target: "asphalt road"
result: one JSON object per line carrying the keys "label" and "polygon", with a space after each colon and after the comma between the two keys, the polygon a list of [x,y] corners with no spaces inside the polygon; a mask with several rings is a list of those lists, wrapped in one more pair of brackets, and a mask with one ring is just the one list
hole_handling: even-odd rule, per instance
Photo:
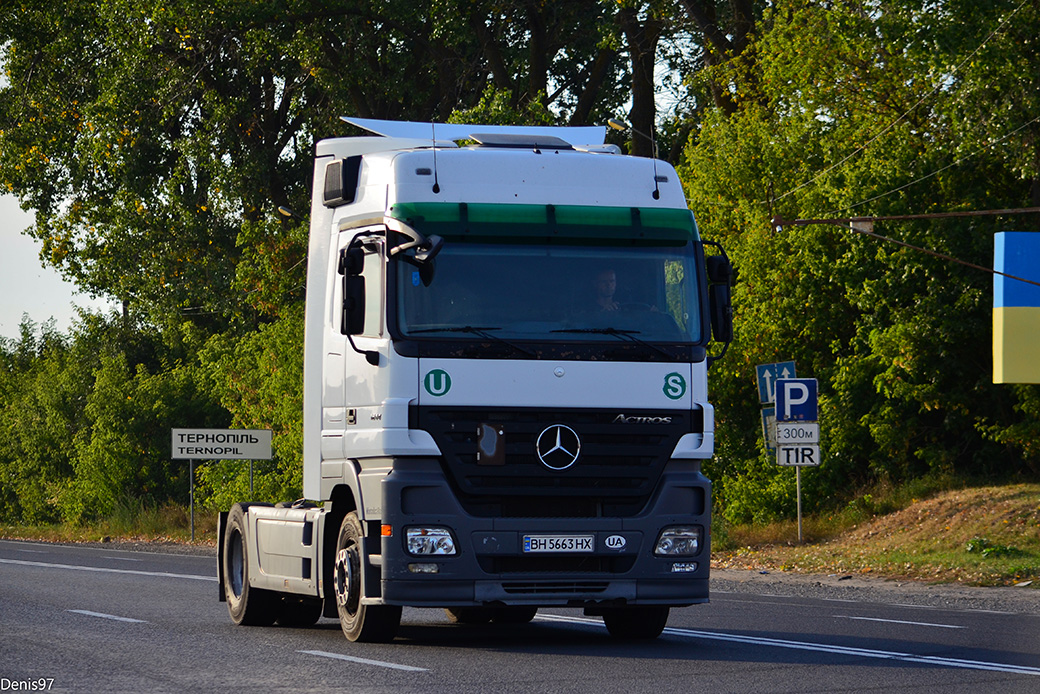
{"label": "asphalt road", "polygon": [[883,691],[1040,692],[1040,594],[1031,589],[926,588],[830,577],[782,577],[744,572],[717,572],[710,605],[674,610],[663,637],[649,643],[619,643],[608,636],[599,619],[584,618],[578,610],[542,610],[533,623],[521,627],[452,625],[439,610],[406,609],[398,638],[391,644],[352,644],[343,637],[336,621],[324,619],[311,629],[234,627],[218,597],[213,557],[129,551],[119,549],[0,541],[0,694],[7,691],[97,692],[456,692],[857,692]]}

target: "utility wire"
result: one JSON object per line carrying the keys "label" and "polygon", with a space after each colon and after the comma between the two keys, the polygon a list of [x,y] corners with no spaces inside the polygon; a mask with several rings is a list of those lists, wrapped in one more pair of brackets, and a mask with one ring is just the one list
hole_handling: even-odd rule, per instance
{"label": "utility wire", "polygon": [[[873,222],[877,220],[903,220],[987,216],[1007,214],[1040,213],[1040,207],[1031,208],[944,213],[874,217],[784,220],[778,216],[772,219],[773,226],[778,229],[788,225],[806,226],[811,225],[822,225],[847,226],[851,231],[927,254],[948,261],[992,274],[1040,287],[1040,282],[1013,275],[973,263],[945,254],[876,233],[872,228]],[[870,229],[855,226],[855,224],[866,222],[872,224]]]}
{"label": "utility wire", "polygon": [[[784,193],[772,200],[760,201],[760,204],[772,204],[812,184],[833,170],[840,167],[875,143],[886,133],[904,120],[926,100],[942,88],[945,81],[940,81],[935,87],[919,99],[915,104],[893,121],[886,126],[867,142],[856,149],[838,162],[828,167],[809,180]],[[1023,0],[983,41],[977,48],[957,65],[950,74],[950,76],[957,74],[963,66],[971,60],[1024,6],[1030,0]]]}
{"label": "utility wire", "polygon": [[960,158],[952,163],[928,174],[883,193],[841,209],[838,212],[852,209],[864,205],[905,189],[926,180],[962,163],[967,160],[1000,143],[1028,127],[1040,121],[1040,116],[1026,123],[996,140],[973,152]]}

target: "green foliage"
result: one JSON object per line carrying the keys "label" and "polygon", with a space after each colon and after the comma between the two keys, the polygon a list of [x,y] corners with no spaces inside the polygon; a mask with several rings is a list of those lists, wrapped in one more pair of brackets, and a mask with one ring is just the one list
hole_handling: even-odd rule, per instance
{"label": "green foliage", "polygon": [[1026,556],[1027,553],[1012,546],[992,544],[989,540],[983,537],[975,536],[966,544],[966,551],[969,553],[980,553],[984,559],[1000,557],[1017,557]]}
{"label": "green foliage", "polygon": [[182,362],[183,350],[190,349],[191,333],[180,333],[181,342],[163,342],[156,334],[128,324],[121,318],[86,315],[68,337],[57,336],[46,324],[40,331],[29,320],[23,321],[20,341],[5,341],[2,349],[4,368],[0,376],[4,404],[0,420],[0,519],[34,523],[62,520],[74,522],[106,516],[127,503],[155,506],[173,499],[187,500],[187,466],[170,460],[170,429],[176,426],[220,426],[225,415],[202,386],[199,373]]}
{"label": "green foliage", "polygon": [[[718,457],[709,465],[722,507],[729,519],[771,518],[785,473],[758,464],[761,436],[753,382],[755,364],[795,359],[800,374],[820,381],[823,466],[803,476],[809,508],[843,503],[855,489],[922,476],[1013,478],[1038,471],[1036,387],[992,385],[989,359],[991,280],[985,273],[830,225],[774,227],[771,218],[894,215],[1027,206],[1040,178],[1034,123],[1024,131],[1015,130],[1040,114],[1040,110],[988,112],[995,101],[981,74],[1003,83],[997,64],[1023,75],[1031,55],[1021,37],[1037,35],[1040,19],[1034,8],[1020,7],[1005,31],[994,33],[976,55],[999,55],[994,64],[968,59],[1014,7],[973,15],[974,10],[946,3],[924,10],[916,3],[894,3],[869,14],[793,0],[764,13],[759,37],[742,59],[714,67],[706,78],[734,85],[735,110],[707,113],[689,144],[681,174],[704,235],[723,240],[740,273],[735,295],[738,336],[725,361],[713,367]],[[878,233],[984,266],[992,262],[992,233],[1007,228],[1007,219],[983,218],[878,223]],[[987,148],[995,136],[1011,132],[1033,154],[1008,156],[1003,142]],[[1035,92],[1022,96],[1023,103],[1036,104]],[[968,165],[954,165],[970,154]]]}
{"label": "green foliage", "polygon": [[284,313],[276,322],[264,325],[258,330],[234,341],[221,336],[212,339],[200,356],[209,387],[232,417],[233,428],[272,429],[273,461],[254,464],[253,492],[250,496],[248,463],[240,461],[225,461],[206,464],[199,472],[199,502],[211,507],[224,509],[241,500],[274,501],[300,498],[302,494],[302,413],[303,312],[301,304]]}

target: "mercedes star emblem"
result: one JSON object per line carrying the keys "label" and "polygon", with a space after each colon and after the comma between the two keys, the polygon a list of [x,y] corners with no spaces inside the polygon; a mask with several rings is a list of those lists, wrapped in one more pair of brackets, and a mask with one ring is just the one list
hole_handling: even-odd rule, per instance
{"label": "mercedes star emblem", "polygon": [[539,435],[536,442],[536,450],[539,460],[547,467],[553,470],[563,470],[568,468],[576,462],[580,453],[581,444],[577,433],[567,425],[555,424],[544,429]]}

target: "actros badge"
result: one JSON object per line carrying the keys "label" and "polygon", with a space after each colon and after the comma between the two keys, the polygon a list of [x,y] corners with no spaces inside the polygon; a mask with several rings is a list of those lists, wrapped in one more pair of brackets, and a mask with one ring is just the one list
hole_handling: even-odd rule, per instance
{"label": "actros badge", "polygon": [[579,457],[581,445],[580,439],[575,431],[566,425],[555,424],[546,428],[540,433],[536,442],[536,450],[539,460],[547,467],[553,470],[563,470],[574,464]]}

